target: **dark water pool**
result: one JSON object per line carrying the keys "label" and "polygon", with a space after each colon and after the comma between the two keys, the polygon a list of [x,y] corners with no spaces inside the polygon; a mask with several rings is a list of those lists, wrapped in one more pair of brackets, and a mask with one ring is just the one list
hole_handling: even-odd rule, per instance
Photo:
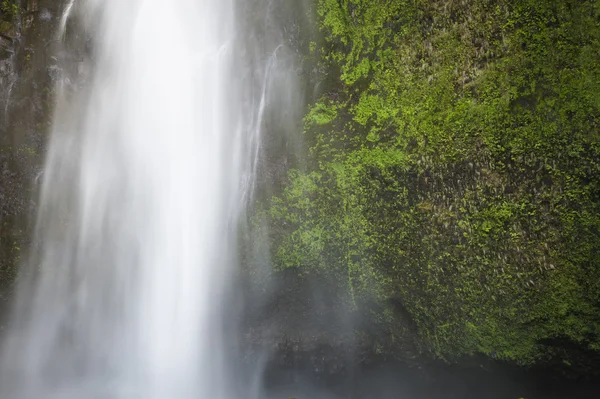
{"label": "dark water pool", "polygon": [[568,379],[547,375],[542,372],[531,372],[508,370],[487,370],[480,368],[439,367],[427,370],[411,369],[395,365],[388,365],[380,367],[364,370],[342,377],[331,378],[317,377],[305,371],[293,370],[283,370],[271,371],[268,380],[268,399],[423,399],[531,399],[600,399],[600,381],[591,379],[584,380]]}

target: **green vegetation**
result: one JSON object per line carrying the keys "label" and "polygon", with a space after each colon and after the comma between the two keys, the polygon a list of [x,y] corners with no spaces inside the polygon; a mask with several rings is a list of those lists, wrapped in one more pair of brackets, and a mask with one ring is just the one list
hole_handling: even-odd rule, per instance
{"label": "green vegetation", "polygon": [[20,14],[20,8],[16,1],[12,0],[3,0],[0,4],[0,16],[7,20],[10,20],[16,17]]}
{"label": "green vegetation", "polygon": [[[4,36],[4,37],[8,38],[13,39],[17,36],[15,29],[14,21],[18,16],[20,12],[20,8],[15,2],[7,0],[2,0],[0,3],[0,37]],[[2,54],[2,49],[0,49],[0,57]]]}
{"label": "green vegetation", "polygon": [[568,344],[592,353],[600,352],[600,59],[600,2],[591,0],[539,1],[527,0],[318,0],[316,9],[324,39],[310,43],[311,54],[328,74],[323,80],[328,90],[310,109],[305,119],[305,138],[310,147],[307,172],[290,171],[287,188],[263,206],[256,216],[270,225],[270,245],[276,266],[332,277],[347,290],[350,304],[368,314],[388,332],[389,342],[399,346],[410,340],[422,352],[448,360],[476,352],[526,365],[556,357],[572,363],[578,362]]}

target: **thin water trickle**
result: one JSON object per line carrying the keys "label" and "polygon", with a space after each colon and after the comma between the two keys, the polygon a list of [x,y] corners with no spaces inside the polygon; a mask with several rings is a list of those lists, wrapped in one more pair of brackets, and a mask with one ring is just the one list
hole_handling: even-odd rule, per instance
{"label": "thin water trickle", "polygon": [[66,31],[66,26],[69,19],[71,15],[75,1],[76,0],[68,0],[65,6],[60,19],[59,24],[58,31],[57,29],[58,35],[58,39],[61,40],[63,39]]}
{"label": "thin water trickle", "polygon": [[[260,111],[243,105],[248,92],[237,70],[245,66],[236,57],[234,6],[231,0],[68,0],[59,23],[59,37],[63,39],[68,18],[78,18],[94,44],[92,83],[83,88],[61,85],[42,183],[36,242],[28,275],[22,276],[14,321],[3,349],[0,397],[13,399],[138,398],[151,399],[232,398],[222,326],[228,281],[235,264],[235,228],[253,184],[266,91],[260,95]],[[74,76],[62,76],[63,83]]]}

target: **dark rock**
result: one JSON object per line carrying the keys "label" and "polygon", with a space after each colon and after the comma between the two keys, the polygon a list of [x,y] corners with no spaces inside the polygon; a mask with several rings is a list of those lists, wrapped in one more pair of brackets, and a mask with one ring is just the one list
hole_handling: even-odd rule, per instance
{"label": "dark rock", "polygon": [[[10,297],[16,273],[26,251],[31,234],[31,219],[35,217],[34,182],[41,169],[47,131],[52,113],[52,103],[48,97],[54,87],[54,77],[49,74],[47,68],[50,58],[55,52],[55,46],[47,38],[54,38],[55,24],[46,22],[52,21],[52,14],[58,11],[62,2],[58,0],[29,0],[21,5],[26,10],[20,23],[0,22],[0,226],[0,319],[2,319],[2,309]],[[35,23],[39,20],[47,23]]]}

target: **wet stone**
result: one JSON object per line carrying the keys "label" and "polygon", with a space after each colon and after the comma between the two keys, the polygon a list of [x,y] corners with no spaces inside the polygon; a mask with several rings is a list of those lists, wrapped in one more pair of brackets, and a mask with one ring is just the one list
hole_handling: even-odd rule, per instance
{"label": "wet stone", "polygon": [[12,72],[12,64],[9,59],[4,60],[0,61],[0,77],[2,77],[10,75]]}
{"label": "wet stone", "polygon": [[11,56],[14,52],[11,41],[0,36],[0,60],[3,60]]}
{"label": "wet stone", "polygon": [[34,12],[39,10],[39,0],[28,0],[27,3],[26,10],[29,12]]}
{"label": "wet stone", "polygon": [[33,25],[34,19],[34,15],[32,14],[26,14],[22,19],[22,24],[24,29],[29,29]]}

